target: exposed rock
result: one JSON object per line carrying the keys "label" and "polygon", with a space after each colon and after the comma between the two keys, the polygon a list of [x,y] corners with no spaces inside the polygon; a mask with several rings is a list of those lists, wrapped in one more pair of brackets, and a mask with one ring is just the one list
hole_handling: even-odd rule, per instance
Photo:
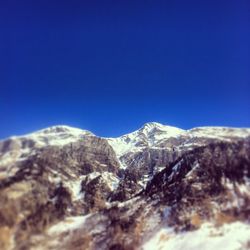
{"label": "exposed rock", "polygon": [[[250,236],[250,154],[250,129],[214,128],[197,128],[187,131],[157,123],[149,123],[133,133],[116,138],[100,138],[87,131],[63,126],[56,126],[21,137],[14,137],[0,142],[0,249],[14,249],[132,249],[151,248],[155,249],[177,247],[180,233],[187,235],[198,235],[209,228],[218,234],[226,227],[228,231],[244,229],[245,233],[231,245],[238,249],[248,249]],[[208,235],[207,241],[214,243],[224,240],[223,236],[217,236],[216,241]],[[238,248],[238,240],[242,243]],[[199,249],[197,246],[189,249]]]}

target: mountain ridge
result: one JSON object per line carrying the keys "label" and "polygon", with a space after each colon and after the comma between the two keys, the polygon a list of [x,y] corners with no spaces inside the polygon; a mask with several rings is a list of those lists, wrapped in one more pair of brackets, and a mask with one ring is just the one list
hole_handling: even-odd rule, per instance
{"label": "mountain ridge", "polygon": [[[136,131],[116,138],[99,137],[88,131],[66,126],[53,126],[27,135],[0,141],[0,236],[0,248],[4,250],[43,249],[132,249],[182,249],[181,243],[194,250],[199,249],[201,245],[208,249],[210,244],[217,249],[233,250],[248,249],[250,233],[250,129],[215,127],[196,128],[185,130],[156,123],[146,123]],[[202,239],[190,243],[187,239],[203,234]],[[235,235],[242,231],[246,233],[228,239],[229,235]],[[226,236],[228,244],[221,248]],[[220,235],[215,240],[210,234]],[[243,248],[239,242],[244,242]]]}
{"label": "mountain ridge", "polygon": [[32,132],[19,135],[14,135],[3,138],[0,139],[0,141],[3,141],[9,139],[15,139],[17,138],[29,136],[35,133],[40,133],[51,130],[51,132],[58,130],[58,132],[64,132],[72,130],[72,131],[76,131],[89,133],[99,137],[106,138],[117,138],[130,134],[139,130],[143,130],[145,127],[149,127],[153,128],[157,127],[159,128],[166,127],[178,129],[185,131],[191,131],[195,129],[225,129],[242,130],[250,131],[250,128],[246,127],[242,127],[224,126],[202,126],[194,127],[187,129],[183,129],[170,125],[163,124],[158,122],[146,122],[136,130],[135,130],[131,132],[125,133],[115,137],[97,135],[95,134],[91,131],[84,129],[64,124],[59,124],[50,126],[36,130],[32,131]]}

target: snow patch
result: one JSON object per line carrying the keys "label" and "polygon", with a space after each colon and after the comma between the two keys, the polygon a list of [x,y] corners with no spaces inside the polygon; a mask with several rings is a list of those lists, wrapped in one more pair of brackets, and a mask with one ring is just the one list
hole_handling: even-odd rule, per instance
{"label": "snow patch", "polygon": [[225,250],[231,250],[248,249],[247,247],[249,243],[250,235],[250,225],[240,222],[236,222],[229,224],[225,224],[219,228],[215,227],[210,223],[203,224],[201,228],[195,231],[188,232],[176,234],[169,228],[163,228],[159,231],[147,242],[143,246],[143,250],[181,250],[185,249],[190,250],[197,250],[201,249],[206,250],[216,249]]}
{"label": "snow patch", "polygon": [[72,231],[78,228],[83,226],[87,218],[90,217],[91,214],[87,214],[89,215],[82,216],[78,216],[68,217],[62,221],[54,225],[47,230],[48,234],[59,234],[63,232],[70,231]]}
{"label": "snow patch", "polygon": [[246,128],[242,128],[238,129],[237,128],[217,127],[198,127],[187,131],[188,133],[194,137],[199,137],[223,139],[224,141],[227,137],[229,139],[233,137],[237,137],[242,138],[246,137],[250,135],[250,129]]}

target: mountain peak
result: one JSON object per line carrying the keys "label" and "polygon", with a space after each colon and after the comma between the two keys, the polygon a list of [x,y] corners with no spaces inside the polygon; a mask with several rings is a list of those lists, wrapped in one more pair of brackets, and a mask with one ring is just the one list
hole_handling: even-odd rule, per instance
{"label": "mountain peak", "polygon": [[147,134],[147,133],[157,130],[167,130],[165,129],[171,126],[167,126],[157,122],[150,122],[146,123],[138,130],[141,131]]}
{"label": "mountain peak", "polygon": [[181,133],[185,132],[185,130],[180,129],[176,127],[165,125],[162,124],[157,122],[150,122],[146,123],[138,130],[147,135],[154,134],[156,132],[162,132],[167,135],[167,134],[172,136],[176,136],[180,134]]}
{"label": "mountain peak", "polygon": [[161,127],[165,126],[163,124],[156,122],[149,122],[145,123],[142,127],[143,128],[150,128]]}
{"label": "mountain peak", "polygon": [[50,127],[37,131],[39,133],[48,134],[52,134],[69,133],[73,133],[71,134],[77,133],[77,134],[81,133],[85,133],[88,131],[77,128],[72,127],[65,125],[55,125]]}

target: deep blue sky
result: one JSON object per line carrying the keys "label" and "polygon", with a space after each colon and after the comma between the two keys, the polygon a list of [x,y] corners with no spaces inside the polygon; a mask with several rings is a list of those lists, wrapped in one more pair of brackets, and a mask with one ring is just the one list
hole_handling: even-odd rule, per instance
{"label": "deep blue sky", "polygon": [[126,0],[102,1],[69,0],[47,1],[7,0],[0,3],[0,139],[15,134],[21,134],[56,124],[64,124],[88,129],[101,136],[116,136],[136,129],[149,120],[186,128],[204,125],[250,127],[250,4],[249,0],[209,0],[199,1],[173,0],[159,1],[155,0],[135,1]]}

